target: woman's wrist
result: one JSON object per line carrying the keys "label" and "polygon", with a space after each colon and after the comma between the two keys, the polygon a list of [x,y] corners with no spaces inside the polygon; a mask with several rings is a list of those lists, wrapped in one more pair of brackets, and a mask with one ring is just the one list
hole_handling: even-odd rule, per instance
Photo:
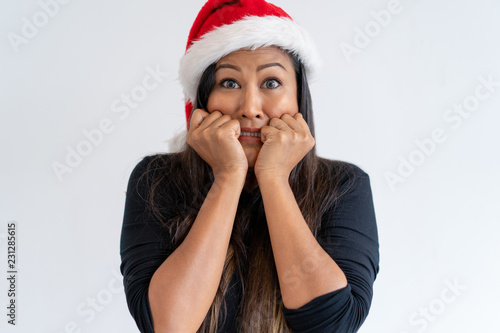
{"label": "woman's wrist", "polygon": [[244,185],[246,178],[246,174],[247,174],[246,170],[226,170],[224,171],[214,172],[214,183],[217,183],[223,185],[237,186],[242,188]]}
{"label": "woman's wrist", "polygon": [[260,174],[256,174],[256,178],[260,188],[264,186],[269,186],[273,187],[280,186],[289,186],[289,175],[280,173],[262,173]]}

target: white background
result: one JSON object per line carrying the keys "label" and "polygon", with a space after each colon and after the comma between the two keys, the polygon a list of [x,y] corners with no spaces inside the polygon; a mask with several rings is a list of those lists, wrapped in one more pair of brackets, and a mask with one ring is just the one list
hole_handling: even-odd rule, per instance
{"label": "white background", "polygon": [[[372,14],[388,8],[388,1],[280,1],[276,1],[313,35],[323,60],[323,69],[311,84],[314,103],[318,152],[321,156],[353,162],[370,174],[379,229],[381,261],[371,312],[360,332],[406,333],[421,332],[498,332],[500,222],[499,129],[500,85],[495,88],[459,126],[443,118],[454,104],[472,102],[481,77],[500,83],[500,2],[492,0],[400,1],[399,10],[385,27],[379,25]],[[0,148],[0,249],[0,328],[1,332],[138,332],[127,308],[119,274],[119,244],[126,185],[132,168],[146,154],[169,151],[167,141],[186,126],[181,92],[177,77],[178,62],[184,50],[189,29],[204,0],[172,1],[69,1],[44,23],[41,5],[36,1],[1,1],[0,6]],[[17,326],[7,325],[7,223],[17,221],[18,242]],[[148,70],[158,68],[169,75],[128,114],[112,112],[112,104],[141,85]],[[53,168],[54,162],[64,164],[69,150],[86,144],[84,132],[96,129],[105,118],[112,126],[73,169],[58,178]],[[16,48],[9,40],[15,34],[22,37],[23,19],[33,22],[34,16],[42,26]],[[401,159],[411,159],[419,165],[391,188],[386,173],[398,174]],[[370,29],[370,43],[348,58],[341,52],[341,45],[360,45],[359,30]],[[429,140],[436,129],[440,129],[445,139],[423,150],[415,143]]]}

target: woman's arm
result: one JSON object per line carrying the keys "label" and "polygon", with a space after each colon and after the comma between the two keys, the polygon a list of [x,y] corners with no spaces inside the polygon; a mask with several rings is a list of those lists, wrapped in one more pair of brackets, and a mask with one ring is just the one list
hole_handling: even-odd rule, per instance
{"label": "woman's arm", "polygon": [[[284,309],[284,313],[287,320],[294,332],[356,332],[363,323],[369,312],[373,295],[373,284],[379,270],[379,252],[378,237],[375,214],[369,176],[357,166],[347,163],[339,183],[341,187],[339,191],[342,195],[329,210],[321,218],[321,226],[316,238],[322,247],[344,272],[348,283],[347,287],[328,294],[320,296],[299,309]],[[310,267],[315,267],[307,260],[302,268],[307,271]]]}
{"label": "woman's arm", "polygon": [[236,136],[239,126],[239,122],[216,111],[210,114],[198,108],[193,113],[187,138],[188,144],[211,166],[214,176],[214,181],[187,236],[181,244],[165,261],[153,275],[149,288],[149,298],[155,332],[195,332],[201,325],[214,299],[222,274],[238,204],[239,198],[245,182],[248,165],[243,149]]}
{"label": "woman's arm", "polygon": [[194,332],[199,328],[211,306],[220,282],[240,194],[242,190],[244,178],[239,175],[226,175],[215,180],[205,200],[191,229],[183,242],[163,263],[153,275],[149,288],[149,298],[155,332]]}
{"label": "woman's arm", "polygon": [[[344,288],[351,282],[359,283],[357,273],[351,271],[352,266],[344,265],[348,270],[344,270],[333,254],[346,250],[354,256],[358,254],[356,249],[338,248],[332,253],[315,239],[302,215],[288,182],[290,172],[315,144],[307,124],[300,113],[292,116],[285,114],[281,117],[271,119],[270,124],[262,128],[261,137],[263,144],[255,165],[255,172],[263,200],[284,306],[289,309],[297,309],[318,297]],[[362,217],[361,212],[373,212],[369,183],[361,182],[367,188],[362,188],[363,200],[351,203],[353,207],[352,215],[340,220],[348,228],[359,229],[359,233],[367,232],[371,238],[376,238],[376,231],[373,227],[375,221],[372,213]],[[366,257],[352,257],[348,254],[347,259],[354,263]],[[368,244],[354,244],[360,248],[372,249],[372,242]],[[368,297],[364,302],[369,303]],[[362,268],[361,273],[366,271]],[[367,280],[368,285],[372,282]]]}
{"label": "woman's arm", "polygon": [[263,144],[255,165],[255,173],[262,196],[283,302],[286,308],[296,309],[307,303],[318,296],[337,290],[347,285],[347,281],[343,272],[319,244],[311,232],[298,206],[288,181],[290,172],[305,155],[311,150],[315,143],[308,126],[300,113],[293,116],[285,114],[280,118],[272,118],[269,125],[262,128],[261,137]]}
{"label": "woman's arm", "polygon": [[[279,204],[283,205],[281,209],[275,206],[266,210],[276,266],[279,260],[286,265],[293,265],[283,269],[277,268],[283,300],[285,305],[284,314],[293,332],[357,332],[368,314],[373,294],[373,284],[379,269],[378,237],[369,176],[355,165],[348,165],[342,176],[340,193],[344,193],[329,211],[321,217],[321,227],[317,235],[321,250],[308,250],[317,252],[307,253],[307,244],[314,244],[311,239],[309,230],[295,231],[293,225],[305,225],[305,221],[295,224],[289,210],[295,210],[296,204],[288,205],[280,199],[279,186],[274,184],[272,179],[261,179],[271,200],[265,199],[264,205]],[[291,307],[290,294],[294,297],[304,295],[303,303],[310,298],[308,303]],[[346,279],[345,287],[335,285],[344,275]],[[296,203],[292,193],[287,190],[290,202]],[[331,263],[335,264],[333,273]],[[327,252],[328,258],[323,255]]]}
{"label": "woman's arm", "polygon": [[276,267],[284,306],[289,309],[297,309],[319,296],[329,293],[347,286],[347,281],[345,275],[336,263],[323,249],[313,235],[302,215],[288,182],[288,178],[278,178],[274,175],[268,177],[264,176],[259,177],[258,181],[263,200]]}

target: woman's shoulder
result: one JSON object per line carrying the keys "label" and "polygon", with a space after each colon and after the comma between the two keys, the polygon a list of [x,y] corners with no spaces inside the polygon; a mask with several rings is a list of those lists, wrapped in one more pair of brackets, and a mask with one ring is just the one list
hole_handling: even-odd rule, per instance
{"label": "woman's shoulder", "polygon": [[152,153],[154,154],[149,154],[144,156],[139,159],[141,159],[138,163],[138,165],[148,165],[152,163],[163,163],[167,162],[167,163],[173,159],[174,159],[181,153]]}
{"label": "woman's shoulder", "polygon": [[168,173],[168,169],[172,168],[172,164],[176,161],[180,160],[175,158],[179,153],[155,153],[157,154],[152,154],[141,157],[133,169],[130,176],[129,181],[132,184],[136,183],[142,186],[149,187],[156,179],[163,178],[162,176]]}
{"label": "woman's shoulder", "polygon": [[133,173],[142,174],[146,172],[154,172],[160,169],[167,167],[177,160],[179,153],[154,153],[156,154],[151,154],[141,157],[139,161],[136,165],[134,169]]}
{"label": "woman's shoulder", "polygon": [[156,154],[152,154],[141,157],[133,169],[130,175],[127,188],[127,193],[131,197],[138,198],[145,200],[154,188],[160,188],[165,189],[169,180],[168,173],[176,159],[175,157],[177,153],[160,153]]}
{"label": "woman's shoulder", "polygon": [[370,179],[368,173],[356,164],[340,160],[335,160],[318,157],[318,170],[315,177],[317,184],[328,184],[327,186],[335,192],[337,193],[337,198],[341,198],[347,195],[362,192],[367,192],[370,188]]}
{"label": "woman's shoulder", "polygon": [[350,179],[360,178],[368,178],[369,176],[367,172],[356,164],[345,161],[329,159],[321,157],[318,157],[318,161],[319,171],[322,173],[328,172],[327,173],[335,175],[338,179],[342,181],[346,181]]}

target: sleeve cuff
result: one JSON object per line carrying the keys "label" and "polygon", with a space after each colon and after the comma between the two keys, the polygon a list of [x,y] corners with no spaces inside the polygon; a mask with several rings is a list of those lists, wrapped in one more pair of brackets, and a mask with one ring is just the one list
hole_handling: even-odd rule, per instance
{"label": "sleeve cuff", "polygon": [[350,297],[351,297],[351,286],[348,284],[347,286],[333,292],[317,297],[298,309],[291,309],[283,308],[283,312],[287,321],[294,332],[331,332],[332,325],[335,326],[348,310]]}

